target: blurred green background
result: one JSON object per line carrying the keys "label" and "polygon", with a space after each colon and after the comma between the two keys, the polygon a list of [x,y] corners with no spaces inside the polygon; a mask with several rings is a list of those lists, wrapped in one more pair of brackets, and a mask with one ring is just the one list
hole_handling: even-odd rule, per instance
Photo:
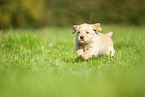
{"label": "blurred green background", "polygon": [[[144,84],[145,80],[145,37],[145,0],[0,0],[0,97],[145,97],[145,88]],[[95,59],[83,60],[77,57],[75,50],[75,35],[72,35],[72,25],[84,23],[84,22],[91,23],[101,22],[103,30],[101,33],[106,33],[110,31],[114,32],[112,38],[114,42],[115,53],[115,57],[102,57]],[[19,29],[12,29],[17,28]]]}
{"label": "blurred green background", "polygon": [[140,25],[144,25],[145,23],[145,0],[0,0],[0,29],[14,27],[32,27],[53,26],[69,26],[75,24],[80,24],[85,22],[89,23],[93,23],[100,22],[104,24],[113,24]]}

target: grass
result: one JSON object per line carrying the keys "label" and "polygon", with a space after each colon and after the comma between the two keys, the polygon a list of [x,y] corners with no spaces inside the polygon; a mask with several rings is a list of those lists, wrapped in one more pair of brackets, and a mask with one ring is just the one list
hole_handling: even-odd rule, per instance
{"label": "grass", "polygon": [[13,30],[14,29],[4,30],[0,35],[0,97],[49,97],[144,97],[145,95],[145,59],[145,27],[135,27],[113,26],[103,26],[103,32],[114,31],[112,38],[114,42],[114,47],[116,52],[114,57],[107,58],[103,58],[83,60],[77,57],[75,50],[75,35],[71,34],[72,28],[55,28],[31,29],[19,30],[21,29]]}

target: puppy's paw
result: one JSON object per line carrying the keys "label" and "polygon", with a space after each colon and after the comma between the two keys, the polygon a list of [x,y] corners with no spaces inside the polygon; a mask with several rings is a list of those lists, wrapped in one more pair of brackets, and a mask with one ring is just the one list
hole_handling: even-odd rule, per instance
{"label": "puppy's paw", "polygon": [[77,56],[80,57],[82,56],[83,52],[77,52]]}
{"label": "puppy's paw", "polygon": [[78,57],[82,57],[82,54],[77,54]]}
{"label": "puppy's paw", "polygon": [[89,58],[91,57],[85,54],[82,54],[81,57],[86,60]]}

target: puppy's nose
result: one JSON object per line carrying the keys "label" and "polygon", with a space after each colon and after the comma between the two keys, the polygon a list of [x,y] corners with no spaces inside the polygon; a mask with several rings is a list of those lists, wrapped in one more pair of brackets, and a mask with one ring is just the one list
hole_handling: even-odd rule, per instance
{"label": "puppy's nose", "polygon": [[85,36],[80,36],[81,39],[85,38],[83,37]]}

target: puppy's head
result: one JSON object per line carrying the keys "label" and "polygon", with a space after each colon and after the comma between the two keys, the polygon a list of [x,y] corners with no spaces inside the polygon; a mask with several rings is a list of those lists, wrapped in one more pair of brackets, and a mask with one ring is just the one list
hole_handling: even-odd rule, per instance
{"label": "puppy's head", "polygon": [[103,29],[100,27],[100,23],[93,24],[89,24],[83,23],[85,24],[78,25],[74,25],[73,28],[73,32],[71,33],[75,33],[76,31],[77,35],[77,38],[80,44],[81,43],[87,43],[91,42],[94,35],[97,34],[97,31],[101,31]]}

